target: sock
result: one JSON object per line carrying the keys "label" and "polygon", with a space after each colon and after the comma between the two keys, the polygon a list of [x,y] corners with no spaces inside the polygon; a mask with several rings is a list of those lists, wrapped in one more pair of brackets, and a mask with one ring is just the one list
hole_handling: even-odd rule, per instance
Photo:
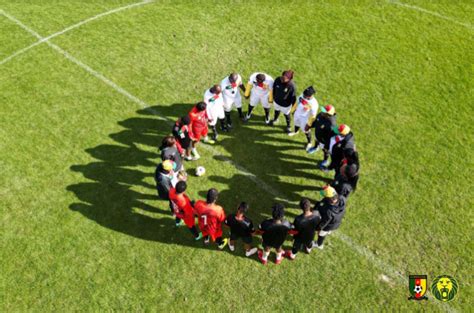
{"label": "sock", "polygon": [[317,245],[319,246],[323,245],[323,243],[325,239],[325,237],[319,236],[318,235]]}
{"label": "sock", "polygon": [[240,118],[244,117],[243,116],[242,108],[237,108],[238,113]]}
{"label": "sock", "polygon": [[216,125],[213,125],[212,128],[214,135],[217,136],[217,134],[218,134]]}
{"label": "sock", "polygon": [[329,157],[329,152],[327,150],[323,150],[324,154],[324,161],[327,161]]}
{"label": "sock", "polygon": [[231,113],[229,112],[225,112],[225,115],[227,124],[232,124],[231,117]]}
{"label": "sock", "polygon": [[194,227],[188,228],[195,238],[198,237],[199,234],[196,228],[196,226],[192,226]]}
{"label": "sock", "polygon": [[265,119],[266,121],[269,120],[270,109],[268,108],[264,108],[265,114]]}
{"label": "sock", "polygon": [[285,116],[284,114],[285,118],[287,126],[288,127],[290,127],[291,122],[290,119],[290,114],[285,114]]}
{"label": "sock", "polygon": [[275,111],[274,114],[274,119],[272,120],[277,121],[277,119],[278,119],[280,115],[280,111]]}
{"label": "sock", "polygon": [[270,253],[270,251],[266,252],[268,251],[263,251],[263,255],[262,258],[263,260],[267,260],[268,257]]}
{"label": "sock", "polygon": [[250,117],[254,108],[253,106],[249,105],[248,109],[247,116]]}
{"label": "sock", "polygon": [[305,134],[306,138],[308,143],[311,143],[311,134],[312,133],[308,132],[306,133]]}
{"label": "sock", "polygon": [[175,219],[175,223],[177,224],[181,222],[181,219],[177,217]]}
{"label": "sock", "polygon": [[299,131],[300,127],[298,126],[294,126],[294,132],[297,133]]}
{"label": "sock", "polygon": [[279,254],[277,251],[276,256],[276,258],[279,259],[281,259],[283,254],[283,252],[279,252]]}
{"label": "sock", "polygon": [[216,243],[219,245],[223,244],[223,241],[222,237],[218,237],[216,240]]}
{"label": "sock", "polygon": [[220,122],[220,126],[222,130],[226,129],[227,128],[225,124],[225,119],[221,119],[219,120]]}

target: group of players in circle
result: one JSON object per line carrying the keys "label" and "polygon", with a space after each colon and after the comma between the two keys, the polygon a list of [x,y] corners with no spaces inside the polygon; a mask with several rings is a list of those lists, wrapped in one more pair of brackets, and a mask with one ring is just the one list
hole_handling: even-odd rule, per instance
{"label": "group of players in circle", "polygon": [[[231,251],[235,251],[236,241],[240,239],[244,242],[245,254],[248,258],[256,253],[263,264],[267,264],[271,249],[275,248],[276,256],[275,263],[280,264],[285,257],[293,261],[300,250],[310,253],[313,247],[323,250],[325,237],[339,227],[345,214],[348,196],[356,189],[359,177],[359,160],[353,133],[348,125],[336,123],[336,111],[333,105],[320,106],[314,96],[317,91],[311,86],[307,87],[300,96],[296,96],[296,86],[293,81],[294,71],[286,70],[276,80],[264,73],[255,73],[251,75],[245,87],[239,74],[233,73],[223,79],[219,85],[214,85],[205,92],[203,101],[196,104],[188,114],[178,119],[173,126],[172,134],[163,138],[160,148],[162,161],[155,170],[155,178],[159,198],[168,201],[177,226],[186,225],[196,240],[204,239],[204,243],[215,242],[220,250],[228,246]],[[265,123],[273,127],[282,112],[286,122],[285,132],[290,136],[295,136],[300,130],[304,133],[307,141],[305,147],[307,152],[311,154],[322,149],[324,157],[318,168],[326,172],[334,169],[334,179],[321,190],[322,199],[313,206],[309,199],[303,198],[299,203],[302,213],[291,223],[285,219],[285,207],[280,203],[275,203],[272,207],[272,218],[265,220],[255,229],[253,222],[246,216],[249,206],[246,202],[240,203],[235,213],[226,215],[222,206],[217,204],[219,192],[213,188],[209,189],[205,200],[191,201],[186,194],[187,184],[187,175],[184,169],[183,160],[192,161],[201,158],[196,148],[200,141],[213,144],[218,140],[217,121],[221,131],[227,132],[231,130],[233,125],[231,114],[233,106],[237,109],[240,118],[245,124],[251,119],[252,111],[261,102],[265,112]],[[282,247],[288,235],[293,235],[293,248],[285,251]],[[261,235],[263,249],[259,249],[252,244],[254,235]],[[247,112],[243,114],[241,89],[246,99],[250,98]],[[230,238],[223,238],[223,225],[230,227]],[[314,127],[316,140],[313,145],[311,131]],[[270,110],[273,103],[274,117],[270,119]],[[294,129],[291,129],[291,117],[293,113]],[[212,130],[212,138],[208,136],[209,125]]]}

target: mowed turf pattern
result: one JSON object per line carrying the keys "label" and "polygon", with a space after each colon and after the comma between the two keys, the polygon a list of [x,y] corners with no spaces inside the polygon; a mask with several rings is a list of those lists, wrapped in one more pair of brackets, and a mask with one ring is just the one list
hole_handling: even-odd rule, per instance
{"label": "mowed turf pattern", "polygon": [[[146,311],[347,311],[468,310],[472,301],[472,228],[473,104],[473,5],[467,1],[406,2],[453,18],[466,26],[385,1],[349,3],[345,1],[303,2],[256,2],[161,1],[140,6],[98,19],[57,37],[52,42],[143,101],[150,110],[118,92],[44,43],[0,66],[0,195],[2,211],[1,290],[2,311],[84,311],[101,310]],[[156,115],[172,120],[190,110],[210,85],[218,82],[231,71],[238,71],[246,81],[251,73],[262,70],[276,78],[286,68],[293,68],[299,92],[313,83],[319,103],[335,105],[339,123],[347,123],[353,129],[361,159],[361,180],[357,192],[351,196],[339,236],[329,236],[324,250],[298,254],[297,260],[263,266],[255,258],[245,259],[240,242],[234,254],[195,242],[185,228],[176,228],[165,201],[157,200],[153,177],[161,138],[170,132],[170,124]],[[272,203],[282,201],[288,208],[287,217],[291,222],[298,213],[297,202],[303,195],[317,201],[318,192],[331,176],[315,169],[322,156],[304,153],[304,135],[289,138],[283,131],[283,117],[275,128],[265,127],[261,107],[247,125],[240,124],[234,111],[235,129],[210,149],[199,148],[202,160],[185,164],[190,173],[200,164],[208,169],[205,178],[190,177],[188,193],[194,199],[202,198],[210,186],[221,190],[220,202],[230,214],[243,199],[251,205],[250,216],[256,224],[269,216]],[[1,0],[0,7],[45,37],[87,18],[133,2],[119,1],[93,1],[21,2]],[[422,302],[408,301],[408,274],[428,274],[429,282],[437,275],[452,274],[461,285],[457,298],[445,305],[432,298]],[[0,60],[37,40],[2,14],[0,21]],[[238,170],[236,163],[258,178]]]}

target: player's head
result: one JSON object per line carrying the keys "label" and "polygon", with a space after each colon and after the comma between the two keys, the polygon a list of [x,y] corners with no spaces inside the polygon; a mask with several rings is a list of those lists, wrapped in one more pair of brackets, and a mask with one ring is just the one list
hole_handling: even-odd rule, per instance
{"label": "player's head", "polygon": [[283,204],[277,203],[272,206],[272,218],[275,220],[279,220],[283,219],[285,213]]}
{"label": "player's head", "polygon": [[220,85],[216,85],[218,84],[214,85],[210,88],[211,93],[216,94],[220,94],[222,90]]}
{"label": "player's head", "polygon": [[293,79],[294,73],[292,70],[287,70],[283,72],[281,77],[281,81],[284,83],[288,83],[289,82]]}
{"label": "player's head", "polygon": [[332,203],[335,202],[337,202],[338,198],[338,195],[336,191],[332,186],[328,185],[327,185],[323,187],[320,193],[324,198],[325,199]]}
{"label": "player's head", "polygon": [[206,202],[209,204],[214,203],[216,202],[218,197],[218,193],[217,189],[213,188],[212,188],[208,190],[206,198]]}
{"label": "player's head", "polygon": [[181,120],[180,118],[182,124],[185,125],[189,125],[191,121],[189,116],[187,115],[182,117],[181,116]]}
{"label": "player's head", "polygon": [[204,109],[205,111],[207,106],[206,103],[201,101],[202,102],[198,102],[196,105],[197,110],[200,112],[204,111]]}
{"label": "player's head", "polygon": [[359,158],[358,153],[356,150],[352,149],[344,149],[343,151],[343,155],[347,162],[347,164],[359,164]]}
{"label": "player's head", "polygon": [[348,178],[353,178],[357,176],[358,174],[358,172],[357,165],[353,163],[354,164],[349,164],[345,166],[345,168],[343,172],[343,175]]}
{"label": "player's head", "polygon": [[299,204],[301,209],[303,210],[303,212],[311,211],[311,204],[310,200],[306,198],[302,198]]}
{"label": "player's head", "polygon": [[257,83],[263,83],[265,80],[265,75],[261,73],[260,73],[256,75],[256,79]]}
{"label": "player's head", "polygon": [[249,207],[249,205],[245,202],[241,202],[237,210],[237,213],[240,214],[244,214],[248,211]]}
{"label": "player's head", "polygon": [[170,160],[164,160],[162,163],[162,168],[164,172],[169,173],[173,170],[174,164],[174,162]]}
{"label": "player's head", "polygon": [[176,192],[179,194],[185,192],[185,191],[187,187],[187,185],[185,181],[179,181],[176,185]]}
{"label": "player's head", "polygon": [[303,95],[304,97],[309,99],[310,98],[316,93],[316,91],[313,86],[311,86],[307,87],[303,92]]}
{"label": "player's head", "polygon": [[230,74],[228,78],[230,83],[234,83],[236,82],[238,78],[238,74],[234,72]]}
{"label": "player's head", "polygon": [[351,132],[351,130],[349,126],[345,124],[341,124],[336,128],[334,128],[334,131],[337,135],[346,136]]}
{"label": "player's head", "polygon": [[162,146],[160,147],[164,148],[171,147],[175,145],[176,143],[176,139],[172,136],[165,136],[162,141]]}
{"label": "player's head", "polygon": [[330,105],[326,105],[326,106],[321,107],[321,113],[326,117],[334,116],[336,112],[334,106]]}

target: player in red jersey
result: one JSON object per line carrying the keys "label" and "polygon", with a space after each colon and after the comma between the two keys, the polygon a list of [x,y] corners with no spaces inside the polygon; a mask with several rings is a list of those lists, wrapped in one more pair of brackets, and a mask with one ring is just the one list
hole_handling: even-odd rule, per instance
{"label": "player in red jersey", "polygon": [[218,244],[218,248],[222,250],[228,243],[228,239],[223,239],[222,236],[223,234],[222,229],[223,223],[226,217],[224,210],[221,206],[217,205],[216,203],[218,196],[218,192],[215,188],[210,188],[207,194],[206,201],[200,200],[196,202],[194,207],[199,219],[199,227],[202,233],[205,238],[204,243],[207,244],[209,243],[210,239]]}
{"label": "player in red jersey", "polygon": [[[202,234],[197,231],[195,224],[194,210],[191,202],[189,198],[185,193],[187,186],[186,181],[179,181],[175,188],[171,188],[169,192],[169,198],[172,204],[174,212],[177,218],[183,220],[186,225],[194,236],[195,240],[198,240],[202,238]],[[181,222],[176,224],[177,226],[181,225]]]}
{"label": "player in red jersey", "polygon": [[204,142],[212,144],[216,141],[209,139],[208,134],[208,123],[209,119],[206,108],[208,106],[203,102],[198,102],[189,113],[189,116],[191,120],[191,133],[190,133],[192,141],[192,152],[195,159],[199,159],[200,156],[196,149],[197,145],[201,139],[202,135]]}

